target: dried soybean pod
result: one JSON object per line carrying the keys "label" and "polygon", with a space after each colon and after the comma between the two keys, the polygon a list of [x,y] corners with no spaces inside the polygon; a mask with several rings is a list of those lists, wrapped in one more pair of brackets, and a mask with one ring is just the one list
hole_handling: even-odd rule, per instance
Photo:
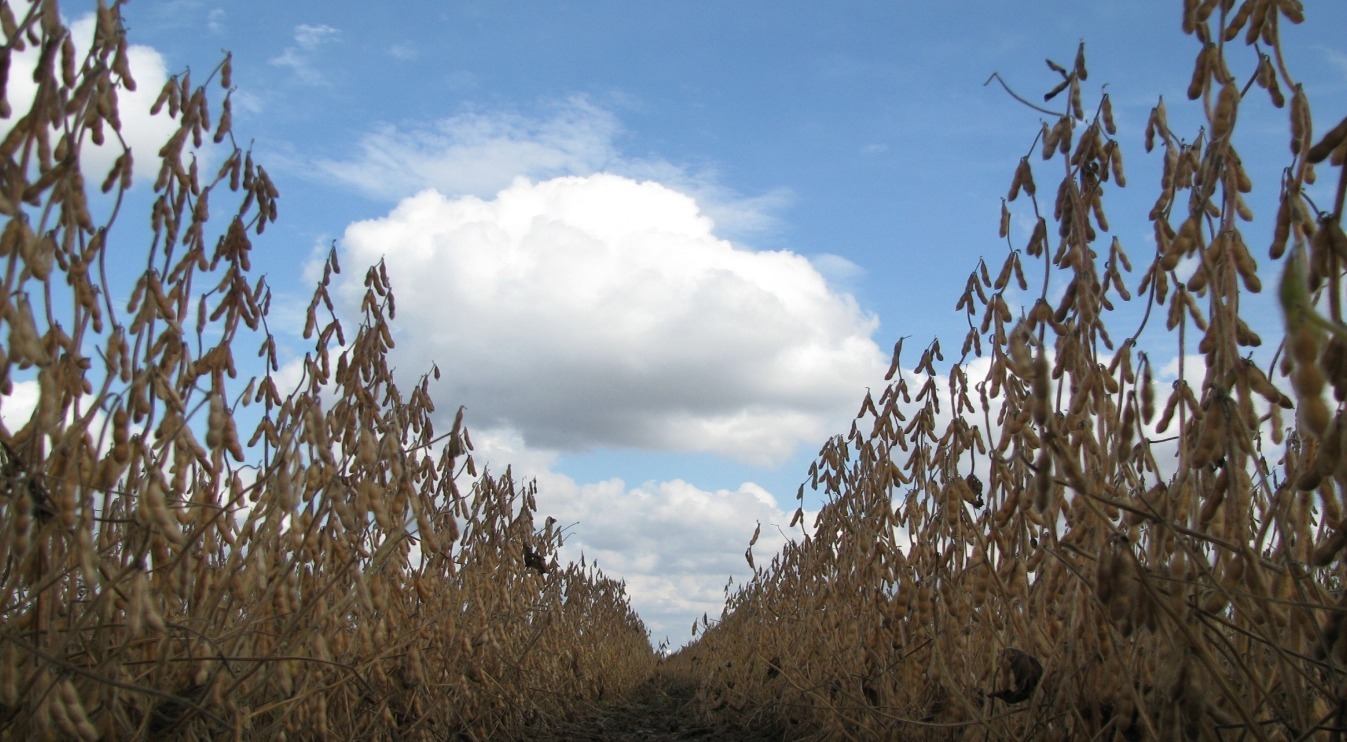
{"label": "dried soybean pod", "polygon": [[1021,184],[1025,193],[1032,197],[1036,195],[1036,187],[1033,177],[1032,170],[1027,157],[1023,157],[1020,162],[1019,169],[1022,173],[1021,180]]}
{"label": "dried soybean pod", "polygon": [[1117,564],[1114,558],[1115,548],[1111,543],[1100,551],[1096,559],[1095,582],[1095,588],[1096,596],[1103,605],[1108,606],[1113,598],[1117,577]]}
{"label": "dried soybean pod", "polygon": [[1224,34],[1224,41],[1228,42],[1232,41],[1238,36],[1239,32],[1248,21],[1252,10],[1260,4],[1252,0],[1245,0],[1230,19],[1227,24]]}
{"label": "dried soybean pod", "polygon": [[1316,144],[1308,151],[1306,158],[1309,163],[1316,164],[1321,162],[1342,143],[1347,140],[1347,118],[1345,118],[1331,130]]}
{"label": "dried soybean pod", "polygon": [[1143,421],[1149,424],[1154,419],[1155,413],[1155,399],[1154,384],[1150,364],[1147,360],[1143,368],[1143,375],[1141,385],[1142,417]]}
{"label": "dried soybean pod", "polygon": [[1219,92],[1212,122],[1212,135],[1213,141],[1222,141],[1228,139],[1235,125],[1240,97],[1239,87],[1232,81],[1227,81]]}
{"label": "dried soybean pod", "polygon": [[1293,155],[1298,155],[1308,146],[1308,142],[1311,136],[1311,114],[1308,102],[1301,85],[1297,83],[1292,97],[1290,114],[1291,128],[1291,138],[1290,147]]}
{"label": "dried soybean pod", "polygon": [[1291,196],[1288,192],[1283,192],[1276,215],[1273,238],[1269,253],[1269,257],[1274,260],[1281,258],[1284,254],[1289,239],[1291,222],[1291,216],[1289,202]]}
{"label": "dried soybean pod", "polygon": [[1025,169],[1025,158],[1021,158],[1013,176],[1011,184],[1006,201],[1014,201],[1018,196],[1023,184]]}
{"label": "dried soybean pod", "polygon": [[1213,46],[1208,43],[1200,50],[1195,62],[1193,71],[1187,91],[1187,97],[1191,100],[1195,100],[1201,97],[1210,74],[1211,68],[1210,58],[1213,52]]}
{"label": "dried soybean pod", "polygon": [[1041,131],[1040,138],[1043,142],[1042,153],[1042,158],[1046,160],[1050,159],[1056,148],[1056,141],[1055,137],[1057,133],[1057,127],[1049,128],[1045,120],[1041,126]]}
{"label": "dried soybean pod", "polygon": [[1032,412],[1035,425],[1041,429],[1046,425],[1051,413],[1051,397],[1048,362],[1041,348],[1039,353],[1034,357],[1033,364],[1032,393]]}
{"label": "dried soybean pod", "polygon": [[1013,269],[1016,263],[1015,256],[1012,252],[1007,258],[997,276],[991,285],[996,291],[1000,291],[1007,286]]}
{"label": "dried soybean pod", "polygon": [[1310,561],[1314,566],[1321,567],[1328,566],[1342,549],[1347,545],[1347,532],[1340,527],[1336,527],[1328,538],[1315,547],[1312,553]]}
{"label": "dried soybean pod", "polygon": [[1121,149],[1116,142],[1111,142],[1108,151],[1108,158],[1113,177],[1119,187],[1126,187],[1126,180]]}
{"label": "dried soybean pod", "polygon": [[1347,237],[1337,219],[1326,215],[1320,222],[1319,228],[1316,230],[1314,238],[1322,242],[1325,251],[1335,255],[1339,261],[1347,261]]}

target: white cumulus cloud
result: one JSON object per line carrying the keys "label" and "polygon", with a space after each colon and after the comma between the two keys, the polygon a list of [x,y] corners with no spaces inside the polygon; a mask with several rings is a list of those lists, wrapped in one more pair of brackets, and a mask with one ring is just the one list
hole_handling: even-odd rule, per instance
{"label": "white cumulus cloud", "polygon": [[[854,405],[860,391],[883,373],[886,359],[871,338],[878,323],[848,295],[836,293],[805,257],[788,252],[752,252],[718,237],[693,198],[659,184],[604,174],[536,182],[520,180],[490,200],[426,191],[403,201],[386,217],[350,225],[342,241],[345,265],[364,266],[385,258],[398,306],[395,364],[407,373],[422,373],[435,361],[446,377],[439,387],[451,404],[465,403],[477,425],[517,429],[530,447],[575,451],[600,447],[707,452],[764,466],[785,461],[800,444],[821,441]],[[349,307],[364,290],[356,275],[342,289]]]}

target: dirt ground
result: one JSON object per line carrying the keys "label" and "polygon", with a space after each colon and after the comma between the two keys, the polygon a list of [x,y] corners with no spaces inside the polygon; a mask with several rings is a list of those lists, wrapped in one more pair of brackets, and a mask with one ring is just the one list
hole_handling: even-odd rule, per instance
{"label": "dirt ground", "polygon": [[562,740],[593,741],[677,740],[763,742],[790,738],[781,728],[757,728],[729,723],[708,724],[702,720],[697,712],[694,688],[658,673],[625,697],[606,702],[588,713],[578,715],[576,719],[556,724],[548,733],[535,739],[558,742]]}

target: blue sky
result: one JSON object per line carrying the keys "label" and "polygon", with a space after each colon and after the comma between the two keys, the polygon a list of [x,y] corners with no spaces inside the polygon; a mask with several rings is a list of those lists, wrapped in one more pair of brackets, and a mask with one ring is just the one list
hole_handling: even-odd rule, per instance
{"label": "blue sky", "polygon": [[[868,385],[879,390],[894,340],[907,335],[907,364],[937,335],[952,362],[967,328],[954,303],[979,257],[997,268],[1009,248],[996,236],[1000,207],[1019,157],[1029,152],[1042,116],[983,83],[997,71],[1025,97],[1037,98],[1056,82],[1043,57],[1069,64],[1082,38],[1089,58],[1088,107],[1108,85],[1128,166],[1129,187],[1105,200],[1115,229],[1136,265],[1152,250],[1146,214],[1154,197],[1161,154],[1142,151],[1142,129],[1151,106],[1164,94],[1175,130],[1195,137],[1198,110],[1184,96],[1198,42],[1180,33],[1178,2],[898,3],[716,2],[396,3],[173,0],[124,7],[142,86],[189,67],[202,76],[227,48],[234,53],[234,127],[280,187],[280,220],[256,244],[255,266],[269,274],[280,311],[272,325],[290,354],[303,353],[298,316],[313,287],[312,264],[336,240],[353,296],[367,262],[386,258],[399,309],[397,364],[408,382],[437,362],[447,377],[435,388],[446,415],[464,402],[481,458],[540,481],[539,509],[573,526],[565,557],[584,552],[627,586],[655,638],[684,642],[693,617],[718,612],[725,580],[748,575],[742,549],[760,520],[759,563],[780,540],[810,460],[828,435],[845,431]],[[1329,29],[1347,29],[1347,5],[1317,3],[1308,28],[1289,28],[1291,69],[1306,83],[1319,131],[1336,122],[1347,94],[1347,47]],[[1277,170],[1286,164],[1285,117],[1262,99],[1241,112],[1239,142],[1255,182],[1253,239],[1265,242]],[[148,190],[150,150],[138,157],[141,195]],[[1027,217],[1018,212],[1011,241],[1025,242]],[[1035,157],[1039,187],[1056,182]],[[78,19],[81,4],[67,1],[62,11]]]}

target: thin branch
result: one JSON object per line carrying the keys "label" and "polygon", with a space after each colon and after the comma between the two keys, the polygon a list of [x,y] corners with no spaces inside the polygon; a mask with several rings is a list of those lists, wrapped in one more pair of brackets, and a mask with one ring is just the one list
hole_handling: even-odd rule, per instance
{"label": "thin branch", "polygon": [[1065,113],[1044,108],[1024,98],[1013,91],[998,73],[994,72],[984,83],[984,87],[988,85],[994,80],[1001,84],[1004,90],[1015,99],[1025,105],[1039,112],[1060,118],[1065,116]]}

